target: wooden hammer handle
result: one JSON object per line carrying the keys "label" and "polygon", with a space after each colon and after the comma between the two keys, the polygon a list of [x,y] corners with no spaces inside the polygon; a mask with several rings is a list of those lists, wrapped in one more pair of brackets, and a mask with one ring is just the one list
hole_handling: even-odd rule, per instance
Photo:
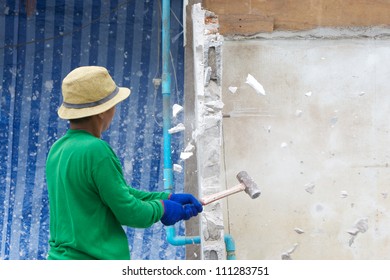
{"label": "wooden hammer handle", "polygon": [[206,205],[223,198],[228,196],[245,190],[245,185],[241,183],[239,184],[226,190],[213,194],[206,196],[200,199],[200,202],[203,204],[201,205]]}

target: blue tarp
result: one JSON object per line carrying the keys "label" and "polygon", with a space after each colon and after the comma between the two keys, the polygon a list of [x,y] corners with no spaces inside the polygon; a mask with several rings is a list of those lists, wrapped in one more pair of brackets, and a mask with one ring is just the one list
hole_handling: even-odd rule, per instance
{"label": "blue tarp", "polygon": [[[48,250],[49,224],[48,199],[44,172],[47,153],[53,142],[64,134],[68,126],[67,122],[59,119],[56,112],[61,102],[61,81],[72,68],[84,65],[101,65],[107,68],[119,86],[131,87],[131,97],[118,106],[114,122],[103,138],[108,141],[121,159],[127,181],[135,188],[153,191],[163,191],[162,173],[163,169],[162,108],[161,88],[155,89],[152,79],[161,77],[161,3],[157,0],[88,0],[38,0],[33,14],[27,15],[24,1],[0,0],[0,159],[0,259],[45,259]],[[133,259],[184,259],[185,249],[167,244],[165,230],[160,222],[148,229],[142,230],[126,228]],[[184,55],[182,29],[182,1],[172,1],[171,32],[172,70],[172,103],[182,104],[183,92]],[[177,162],[182,145],[182,136],[172,136],[173,163]],[[176,191],[183,191],[183,175],[175,174]],[[183,223],[177,226],[177,234],[183,234]]]}

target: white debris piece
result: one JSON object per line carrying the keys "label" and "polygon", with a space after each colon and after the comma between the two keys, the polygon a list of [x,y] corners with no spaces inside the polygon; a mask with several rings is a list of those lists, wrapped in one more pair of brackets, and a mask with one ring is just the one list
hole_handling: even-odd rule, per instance
{"label": "white debris piece", "polygon": [[301,234],[305,232],[301,229],[297,227],[293,229],[295,230],[294,231],[298,233],[299,234]]}
{"label": "white debris piece", "polygon": [[292,248],[291,248],[287,251],[283,253],[282,254],[281,256],[282,260],[291,260],[292,258],[291,259],[291,254],[295,251],[299,244],[297,243],[295,243]]}
{"label": "white debris piece", "polygon": [[258,94],[266,95],[265,91],[263,87],[252,75],[248,74],[246,81],[246,83],[250,85]]}
{"label": "white debris piece", "polygon": [[368,218],[362,218],[355,223],[354,227],[348,230],[347,233],[348,233],[352,236],[351,237],[349,241],[349,245],[350,247],[353,243],[359,232],[360,233],[365,233],[368,229]]}
{"label": "white debris piece", "polygon": [[302,110],[297,109],[295,113],[295,114],[297,117],[301,117],[301,116],[303,112]]}
{"label": "white debris piece", "polygon": [[281,143],[281,148],[285,148],[289,145],[285,142]]}
{"label": "white debris piece", "polygon": [[348,196],[348,195],[347,191],[341,191],[340,196],[342,198],[347,198]]}
{"label": "white debris piece", "polygon": [[181,112],[182,110],[183,112],[183,107],[181,105],[175,104],[174,104],[172,108],[173,119],[174,118],[176,118],[177,114]]}
{"label": "white debris piece", "polygon": [[181,123],[178,124],[178,125],[168,130],[168,133],[171,134],[179,132],[185,130],[185,126]]}
{"label": "white debris piece", "polygon": [[183,167],[181,165],[177,164],[173,164],[173,170],[176,172],[181,173],[183,169]]}
{"label": "white debris piece", "polygon": [[180,157],[180,159],[185,160],[191,157],[193,154],[192,152],[181,152]]}
{"label": "white debris piece", "polygon": [[368,218],[363,218],[359,220],[355,223],[355,224],[354,228],[359,229],[357,230],[361,233],[365,233],[368,229]]}
{"label": "white debris piece", "polygon": [[312,92],[310,91],[306,93],[305,92],[305,96],[309,97],[312,96]]}
{"label": "white debris piece", "polygon": [[184,150],[184,152],[190,152],[194,150],[195,146],[190,143],[189,142]]}
{"label": "white debris piece", "polygon": [[228,88],[231,93],[234,94],[236,93],[238,88],[233,86],[229,86],[229,88]]}
{"label": "white debris piece", "polygon": [[315,193],[314,192],[315,184],[313,183],[307,183],[309,184],[305,184],[305,191],[311,194]]}

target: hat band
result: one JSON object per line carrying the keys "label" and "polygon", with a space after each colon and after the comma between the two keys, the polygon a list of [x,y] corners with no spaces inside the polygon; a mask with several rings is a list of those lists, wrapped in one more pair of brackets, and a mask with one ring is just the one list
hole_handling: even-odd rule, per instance
{"label": "hat band", "polygon": [[69,103],[64,101],[63,104],[64,107],[74,109],[78,109],[89,108],[97,106],[107,102],[108,101],[112,99],[118,94],[119,90],[119,89],[117,86],[114,91],[112,93],[100,100],[92,102],[80,104],[75,104]]}

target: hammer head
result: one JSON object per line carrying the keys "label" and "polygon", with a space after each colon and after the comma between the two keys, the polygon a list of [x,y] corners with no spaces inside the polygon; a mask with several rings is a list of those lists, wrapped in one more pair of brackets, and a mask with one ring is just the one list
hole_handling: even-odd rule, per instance
{"label": "hammer head", "polygon": [[254,199],[260,196],[261,192],[258,186],[248,174],[246,171],[242,171],[238,173],[236,177],[240,183],[244,185],[245,187],[245,192],[253,199]]}

